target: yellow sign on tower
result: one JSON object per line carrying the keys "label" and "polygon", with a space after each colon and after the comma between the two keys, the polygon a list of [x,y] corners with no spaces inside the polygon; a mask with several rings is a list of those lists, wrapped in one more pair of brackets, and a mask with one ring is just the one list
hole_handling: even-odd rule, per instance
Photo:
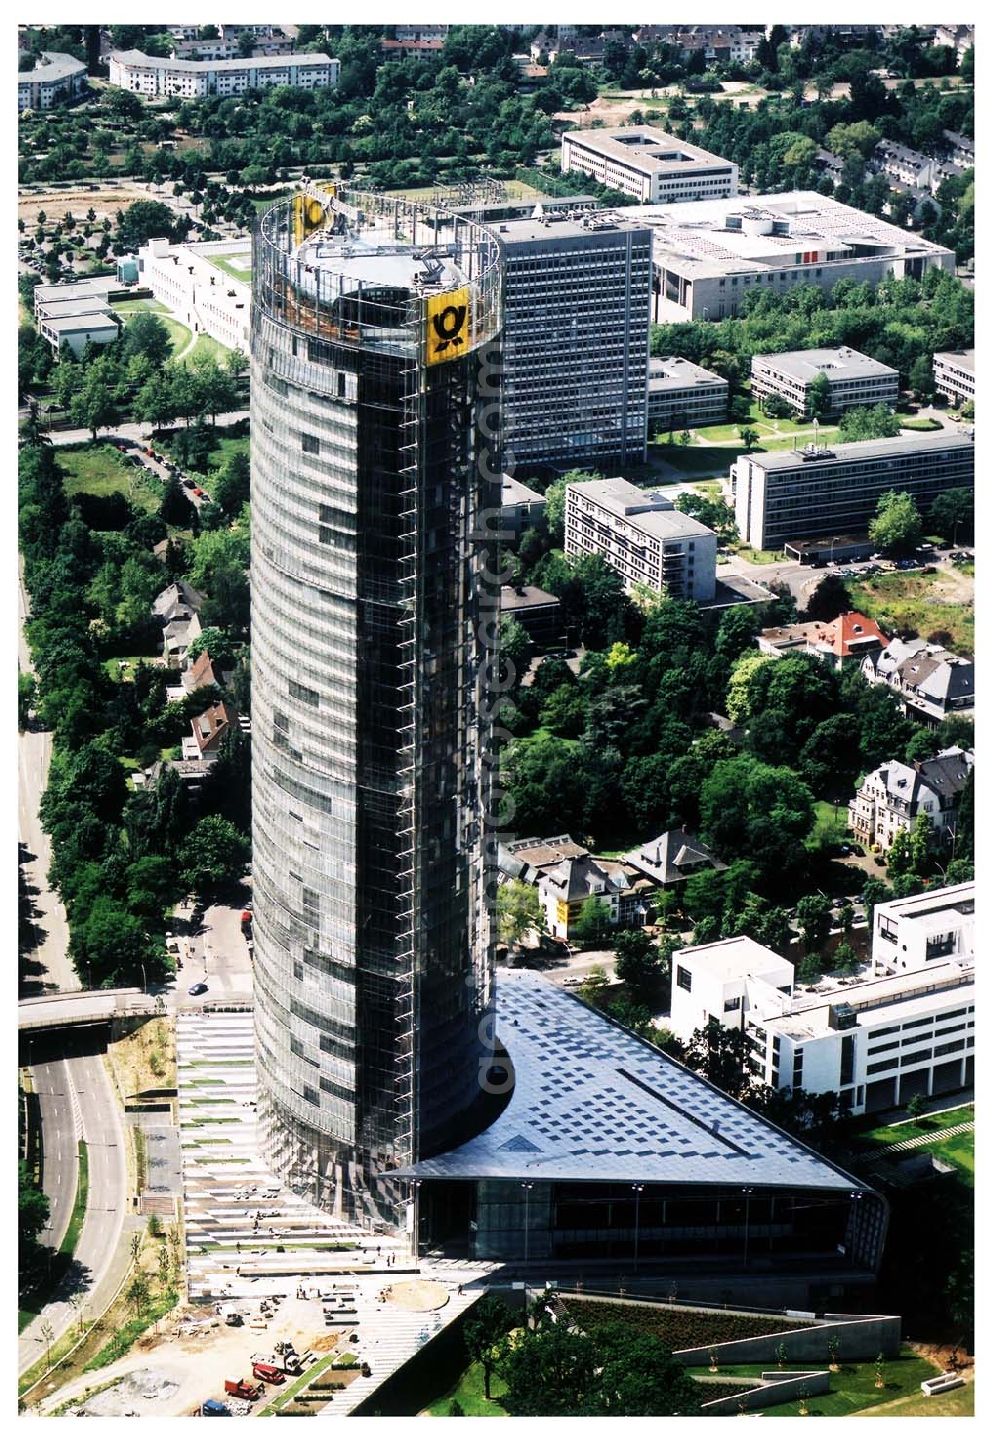
{"label": "yellow sign on tower", "polygon": [[426,336],[425,357],[427,365],[434,365],[463,356],[468,352],[470,341],[470,308],[468,287],[430,296],[426,302]]}

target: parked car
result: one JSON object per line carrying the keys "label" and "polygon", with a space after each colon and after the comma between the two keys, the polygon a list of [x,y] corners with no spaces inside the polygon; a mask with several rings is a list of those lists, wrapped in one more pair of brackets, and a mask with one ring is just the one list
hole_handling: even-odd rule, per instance
{"label": "parked car", "polygon": [[224,1402],[214,1399],[209,1399],[204,1401],[201,1407],[201,1414],[206,1417],[232,1417],[230,1409]]}
{"label": "parked car", "polygon": [[259,1361],[254,1363],[252,1371],[255,1378],[261,1379],[276,1386],[284,1384],[286,1376],[283,1371],[272,1363]]}
{"label": "parked car", "polygon": [[208,992],[209,985],[203,982],[199,982],[189,987],[188,992],[190,996],[196,997]]}

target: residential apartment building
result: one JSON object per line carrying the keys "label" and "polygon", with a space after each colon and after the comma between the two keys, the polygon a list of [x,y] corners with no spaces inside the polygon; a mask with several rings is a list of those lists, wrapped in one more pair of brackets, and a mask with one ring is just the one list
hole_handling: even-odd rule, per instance
{"label": "residential apartment building", "polygon": [[[171,50],[171,59],[188,59],[206,61],[226,60],[240,57],[240,43],[236,38],[207,40],[191,39],[177,40]],[[295,49],[295,40],[284,35],[272,37],[255,37],[251,57],[290,55]]]}
{"label": "residential apartment building", "polygon": [[702,603],[714,601],[717,538],[713,530],[674,508],[671,501],[658,492],[644,491],[620,477],[568,484],[566,488],[565,521],[565,551],[568,557],[597,554],[622,575],[628,590],[642,589]]}
{"label": "residential apartment building", "polygon": [[563,941],[576,937],[583,907],[587,900],[596,899],[604,910],[608,927],[612,929],[632,928],[647,921],[653,915],[656,886],[653,880],[628,863],[594,857],[567,834],[546,839],[529,838],[500,845],[499,859],[501,871],[509,877],[536,885],[548,934]]}
{"label": "residential apartment building", "polygon": [[784,399],[799,416],[806,414],[811,384],[821,375],[825,375],[829,383],[828,414],[839,414],[848,409],[885,403],[895,410],[899,395],[899,371],[845,346],[752,356],[751,365],[751,394],[759,401],[770,395]]}
{"label": "residential apartment building", "polygon": [[285,86],[307,89],[336,87],[339,80],[340,60],[321,54],[297,54],[202,61],[154,57],[137,50],[111,52],[109,63],[109,84],[146,96],[176,96],[184,98],[197,98],[209,95],[229,96],[274,86]]}
{"label": "residential apartment building", "polygon": [[711,1018],[730,1028],[742,1028],[748,1040],[748,1066],[759,1081],[779,1089],[837,1095],[846,1110],[859,1115],[904,1104],[915,1095],[941,1095],[974,1084],[975,995],[974,884],[948,887],[875,907],[871,964],[867,973],[853,980],[825,977],[808,986],[795,985],[792,964],[744,937],[676,951],[672,959],[671,1030],[684,1040]]}
{"label": "residential apartment building", "polygon": [[155,298],[167,306],[171,313],[194,333],[205,333],[227,348],[248,353],[250,344],[251,288],[249,281],[235,279],[231,269],[244,269],[249,276],[250,240],[236,240],[174,245],[163,239],[152,239],[135,256],[139,283],[152,291]]}
{"label": "residential apartment building", "polygon": [[935,842],[946,852],[953,851],[958,819],[959,800],[974,767],[974,753],[954,746],[926,760],[909,765],[895,760],[889,761],[867,775],[849,805],[849,824],[856,838],[878,852],[888,852],[899,833],[912,834],[918,817],[923,815],[929,820]]}
{"label": "residential apartment building", "polygon": [[591,214],[576,218],[555,215],[496,224],[493,231],[500,243],[505,279],[504,468],[508,470],[543,465],[565,468],[595,463],[627,465],[645,460],[649,334],[650,237],[646,228]]}
{"label": "residential apartment building", "polygon": [[944,396],[951,405],[958,406],[975,402],[975,350],[962,350],[953,352],[936,352],[933,357],[933,373],[936,390]]}
{"label": "residential apartment building", "polygon": [[942,134],[942,146],[946,149],[951,161],[960,170],[965,170],[973,168],[975,164],[975,141],[954,131],[944,130]]}
{"label": "residential apartment building", "polygon": [[602,187],[633,196],[642,203],[681,202],[736,196],[739,171],[736,165],[693,144],[646,124],[611,130],[572,130],[563,134],[561,145],[561,171],[588,174]]}
{"label": "residential apartment building", "polygon": [[758,549],[779,549],[787,541],[866,530],[881,494],[889,490],[910,492],[922,512],[943,490],[973,486],[974,441],[970,433],[907,433],[893,438],[820,447],[808,445],[792,450],[740,455],[731,471],[737,527],[742,538]]}
{"label": "residential apartment building", "polygon": [[810,621],[762,630],[757,637],[758,648],[763,654],[778,658],[788,654],[801,653],[818,657],[839,671],[848,663],[861,661],[870,656],[879,656],[890,641],[876,622],[857,612],[848,612],[830,621]]}
{"label": "residential apartment building", "polygon": [[942,646],[920,638],[910,641],[894,637],[879,655],[866,655],[860,670],[870,684],[887,684],[898,697],[902,708],[911,718],[932,726],[950,715],[961,714],[972,719],[975,705],[975,660],[953,654]]}
{"label": "residential apartment building", "polygon": [[681,357],[650,357],[648,376],[648,424],[650,436],[673,429],[691,428],[725,422],[728,416],[729,388],[727,381],[713,372]]}
{"label": "residential apartment building", "polygon": [[955,253],[918,235],[814,192],[799,191],[728,199],[706,199],[696,203],[630,207],[619,214],[651,229],[653,236],[653,272],[652,321],[659,323],[722,319],[736,315],[745,296],[758,287],[780,295],[801,284],[816,285],[828,292],[842,277],[875,285],[886,277],[919,277],[932,267],[954,271]]}
{"label": "residential apartment building", "polygon": [[18,73],[18,111],[49,109],[65,100],[74,98],[85,93],[87,89],[87,65],[69,54],[58,52],[41,52],[32,70]]}

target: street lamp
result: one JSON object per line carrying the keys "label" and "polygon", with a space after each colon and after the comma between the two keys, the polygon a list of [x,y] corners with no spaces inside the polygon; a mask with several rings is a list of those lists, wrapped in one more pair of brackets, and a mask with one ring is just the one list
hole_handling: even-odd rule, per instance
{"label": "street lamp", "polygon": [[419,1261],[419,1190],[423,1181],[417,1179],[412,1182],[413,1220],[413,1255],[415,1260]]}
{"label": "street lamp", "polygon": [[527,1264],[528,1254],[528,1211],[529,1195],[534,1186],[532,1182],[522,1181],[520,1186],[524,1192],[524,1263]]}
{"label": "street lamp", "polygon": [[637,1183],[632,1183],[631,1188],[635,1197],[635,1212],[634,1235],[633,1258],[633,1270],[637,1272],[638,1264],[639,1217],[639,1206],[640,1196],[644,1189],[644,1185]]}
{"label": "street lamp", "polygon": [[749,1230],[750,1204],[750,1198],[754,1191],[752,1187],[744,1186],[741,1191],[744,1196],[745,1202],[745,1220],[744,1251],[743,1262],[744,1268],[748,1268]]}

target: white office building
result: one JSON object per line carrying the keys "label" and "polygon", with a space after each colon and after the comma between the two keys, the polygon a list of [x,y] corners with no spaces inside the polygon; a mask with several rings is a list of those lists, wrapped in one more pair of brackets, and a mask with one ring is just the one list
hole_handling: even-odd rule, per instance
{"label": "white office building", "polygon": [[738,314],[743,301],[755,288],[781,295],[801,284],[816,285],[828,292],[843,277],[875,285],[889,276],[918,278],[934,267],[954,272],[955,256],[951,250],[816,192],[797,192],[706,200],[685,204],[641,204],[619,212],[635,223],[650,227],[653,235],[653,280],[651,321],[660,323],[724,319]]}
{"label": "white office building", "polygon": [[713,372],[682,357],[650,357],[648,376],[648,422],[650,433],[654,434],[676,428],[687,428],[724,423],[728,415],[729,386],[727,381]]}
{"label": "white office building", "polygon": [[845,346],[835,348],[821,348],[752,356],[751,365],[751,393],[758,402],[770,395],[784,399],[798,415],[805,415],[812,382],[824,374],[829,382],[827,414],[839,414],[848,409],[885,403],[895,410],[899,395],[899,371]]}
{"label": "white office building", "polygon": [[[195,334],[205,333],[227,348],[250,352],[250,239],[174,245],[163,239],[153,239],[138,251],[136,257],[140,284],[151,289],[155,298],[168,307],[172,314]],[[233,270],[246,272],[247,279],[236,279]]]}
{"label": "white office building", "polygon": [[974,884],[968,882],[875,907],[871,962],[866,973],[856,978],[825,978],[806,986],[794,984],[792,964],[744,937],[678,950],[672,960],[671,1030],[685,1042],[710,1019],[745,1032],[749,1044],[748,1063],[757,1080],[778,1089],[840,1095],[847,1110],[860,1114],[905,1104],[913,1095],[939,1095],[974,1084],[975,991]]}
{"label": "white office building", "polygon": [[658,492],[644,490],[618,477],[569,484],[566,488],[565,549],[567,556],[598,555],[622,575],[629,590],[643,589],[705,604],[714,600],[717,538],[713,530],[674,508],[671,501]]}
{"label": "white office building", "polygon": [[740,455],[731,470],[736,522],[741,538],[758,549],[779,549],[788,541],[866,532],[881,493],[904,491],[912,495],[922,513],[943,490],[972,487],[974,472],[974,441],[970,433],[952,432],[903,434],[890,438],[825,446],[804,445],[800,448]]}
{"label": "white office building", "polygon": [[176,96],[184,98],[198,98],[211,95],[228,96],[279,85],[307,89],[336,87],[339,80],[340,61],[323,54],[298,54],[200,61],[150,56],[138,50],[111,52],[109,63],[109,84],[146,96]]}
{"label": "white office building", "polygon": [[650,126],[639,125],[611,130],[573,130],[563,134],[561,148],[561,171],[587,174],[605,188],[633,196],[643,203],[678,202],[725,198],[736,195],[739,172],[736,165],[692,143]]}
{"label": "white office building", "polygon": [[975,351],[970,349],[951,352],[936,352],[933,357],[933,371],[936,390],[946,397],[950,404],[959,406],[975,401]]}

